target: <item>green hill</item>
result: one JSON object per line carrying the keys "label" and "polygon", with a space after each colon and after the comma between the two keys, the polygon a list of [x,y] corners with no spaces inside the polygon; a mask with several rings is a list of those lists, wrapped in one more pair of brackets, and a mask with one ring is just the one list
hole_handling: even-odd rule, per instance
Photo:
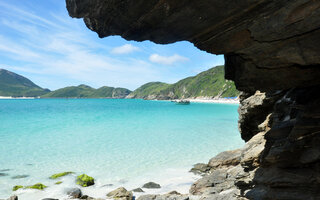
{"label": "green hill", "polygon": [[237,91],[233,82],[224,79],[224,66],[217,66],[201,73],[195,76],[186,78],[181,80],[176,83],[172,84],[168,84],[159,82],[153,82],[145,84],[131,93],[127,98],[157,99],[172,99],[193,98],[202,97],[206,98],[223,97],[233,97],[239,95],[239,91]]}
{"label": "green hill", "polygon": [[0,96],[5,96],[20,97],[24,96],[25,97],[35,97],[40,96],[49,92],[51,92],[47,89],[44,89],[33,83],[33,82],[26,78],[22,76],[4,69],[0,69]]}
{"label": "green hill", "polygon": [[62,88],[51,92],[40,97],[45,98],[125,98],[131,91],[127,89],[123,88],[119,88],[109,87],[105,86],[97,89],[95,89],[86,85],[81,85],[77,86],[74,86]]}

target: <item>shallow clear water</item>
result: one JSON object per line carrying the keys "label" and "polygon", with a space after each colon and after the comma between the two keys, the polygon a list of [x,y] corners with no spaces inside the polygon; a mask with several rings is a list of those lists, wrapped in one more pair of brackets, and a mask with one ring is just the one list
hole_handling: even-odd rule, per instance
{"label": "shallow clear water", "polygon": [[[243,144],[237,129],[237,105],[223,104],[193,103],[187,106],[183,105],[177,105],[168,101],[160,101],[97,99],[37,99],[33,100],[0,100],[0,169],[0,173],[8,173],[8,176],[0,176],[0,198],[6,198],[12,194],[12,185],[28,185],[42,182],[50,187],[43,192],[28,190],[20,190],[16,192],[22,200],[46,197],[63,197],[63,188],[68,187],[74,187],[74,176],[69,176],[61,179],[64,183],[60,185],[54,185],[55,181],[48,179],[51,174],[66,171],[73,171],[77,174],[84,173],[94,177],[97,181],[95,186],[83,189],[88,194],[98,197],[104,196],[107,191],[122,185],[130,189],[136,188],[149,181],[158,181],[163,187],[157,192],[163,192],[177,188],[185,192],[196,177],[188,172],[192,165],[198,162],[206,162],[217,153],[225,150],[237,148]],[[23,179],[12,179],[12,175],[30,175]],[[5,169],[10,169],[9,171],[1,172]],[[105,184],[114,184],[111,187]]]}

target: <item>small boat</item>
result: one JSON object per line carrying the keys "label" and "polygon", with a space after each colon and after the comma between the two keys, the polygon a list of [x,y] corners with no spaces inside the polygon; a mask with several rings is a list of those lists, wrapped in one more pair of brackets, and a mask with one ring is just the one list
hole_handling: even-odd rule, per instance
{"label": "small boat", "polygon": [[186,100],[175,100],[174,102],[178,105],[189,105],[190,103],[190,101]]}

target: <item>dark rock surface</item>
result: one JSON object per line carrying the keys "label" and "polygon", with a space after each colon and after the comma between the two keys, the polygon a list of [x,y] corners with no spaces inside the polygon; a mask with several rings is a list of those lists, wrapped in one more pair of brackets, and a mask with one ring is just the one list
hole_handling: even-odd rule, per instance
{"label": "dark rock surface", "polygon": [[21,179],[29,177],[29,175],[15,175],[17,176],[13,176],[10,178],[15,179]]}
{"label": "dark rock surface", "polygon": [[67,195],[74,198],[80,198],[82,195],[82,191],[78,188],[70,188],[72,189],[67,189],[66,192]]}
{"label": "dark rock surface", "polygon": [[18,196],[14,195],[15,196],[12,196],[8,199],[6,200],[18,200]]}
{"label": "dark rock surface", "polygon": [[[211,160],[207,166],[212,166],[205,176],[194,184],[190,190],[192,194],[201,195],[200,199],[279,199],[283,200],[300,199],[320,200],[320,194],[320,19],[320,1],[314,0],[295,0],[291,1],[283,0],[272,1],[268,0],[241,0],[237,1],[203,0],[160,0],[66,0],[69,13],[72,17],[83,18],[88,28],[98,33],[100,37],[119,35],[126,39],[139,41],[150,40],[156,43],[166,44],[184,40],[190,41],[197,47],[210,53],[225,55],[225,78],[234,80],[238,89],[244,92],[240,99],[241,104],[239,110],[240,117],[239,124],[242,138],[247,142],[244,148],[230,157],[225,153]],[[157,199],[159,195],[141,197],[141,199]],[[201,169],[208,167],[202,164]]]}
{"label": "dark rock surface", "polygon": [[226,62],[226,77],[235,81],[238,88],[243,91],[286,89],[301,86],[312,86],[320,83],[320,72],[319,68],[320,60],[319,54],[320,50],[320,41],[319,37],[320,31],[320,2],[312,0],[297,0],[293,1],[281,0],[274,1],[266,0],[257,0],[251,1],[247,0],[233,1],[207,0],[183,0],[179,1],[165,0],[111,0],[107,1],[95,0],[67,0],[67,8],[71,17],[83,18],[88,28],[98,33],[99,37],[104,37],[112,35],[121,35],[124,39],[140,41],[150,40],[156,43],[166,44],[184,40],[190,41],[198,48],[214,54],[225,54]]}
{"label": "dark rock surface", "polygon": [[0,173],[0,177],[6,176],[10,175],[7,173]]}
{"label": "dark rock surface", "polygon": [[41,200],[58,200],[60,199],[47,198],[43,199]]}
{"label": "dark rock surface", "polygon": [[133,192],[137,192],[141,193],[144,192],[141,188],[137,188],[132,190]]}
{"label": "dark rock surface", "polygon": [[196,163],[198,164],[193,165],[195,166],[189,171],[195,174],[197,174],[201,175],[208,172],[211,168],[211,167],[207,165],[209,164],[200,163]]}
{"label": "dark rock surface", "polygon": [[159,184],[152,182],[147,182],[149,183],[145,183],[142,187],[143,188],[154,189],[161,188],[160,184]]}

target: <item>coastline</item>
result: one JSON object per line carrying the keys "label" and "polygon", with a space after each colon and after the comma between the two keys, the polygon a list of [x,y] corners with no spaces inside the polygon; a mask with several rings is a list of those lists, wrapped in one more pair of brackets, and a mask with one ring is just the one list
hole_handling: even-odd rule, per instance
{"label": "coastline", "polygon": [[194,99],[184,99],[187,100],[191,102],[198,103],[214,103],[231,104],[239,104],[240,102],[238,98],[236,99],[228,99],[224,98],[212,99],[201,98],[198,98]]}
{"label": "coastline", "polygon": [[18,97],[4,96],[0,96],[0,100],[3,99],[36,99],[36,97]]}
{"label": "coastline", "polygon": [[[185,100],[190,101],[192,103],[210,103],[227,104],[240,104],[239,98],[234,99],[220,98],[213,99],[207,98],[185,98],[187,99],[182,99]],[[173,101],[182,100],[180,99],[164,100],[152,99],[149,100],[160,101]]]}
{"label": "coastline", "polygon": [[[234,99],[220,98],[213,99],[207,98],[188,98],[183,100],[187,100],[193,103],[212,103],[229,104],[239,104],[240,102],[238,98]],[[6,100],[13,99],[11,100],[22,99],[119,99],[117,98],[48,98],[30,97],[18,97],[4,96],[0,96],[0,100]],[[149,99],[145,99],[145,100],[164,101],[171,101],[178,100],[180,99],[167,100]],[[125,99],[123,98],[118,98],[121,99]]]}

